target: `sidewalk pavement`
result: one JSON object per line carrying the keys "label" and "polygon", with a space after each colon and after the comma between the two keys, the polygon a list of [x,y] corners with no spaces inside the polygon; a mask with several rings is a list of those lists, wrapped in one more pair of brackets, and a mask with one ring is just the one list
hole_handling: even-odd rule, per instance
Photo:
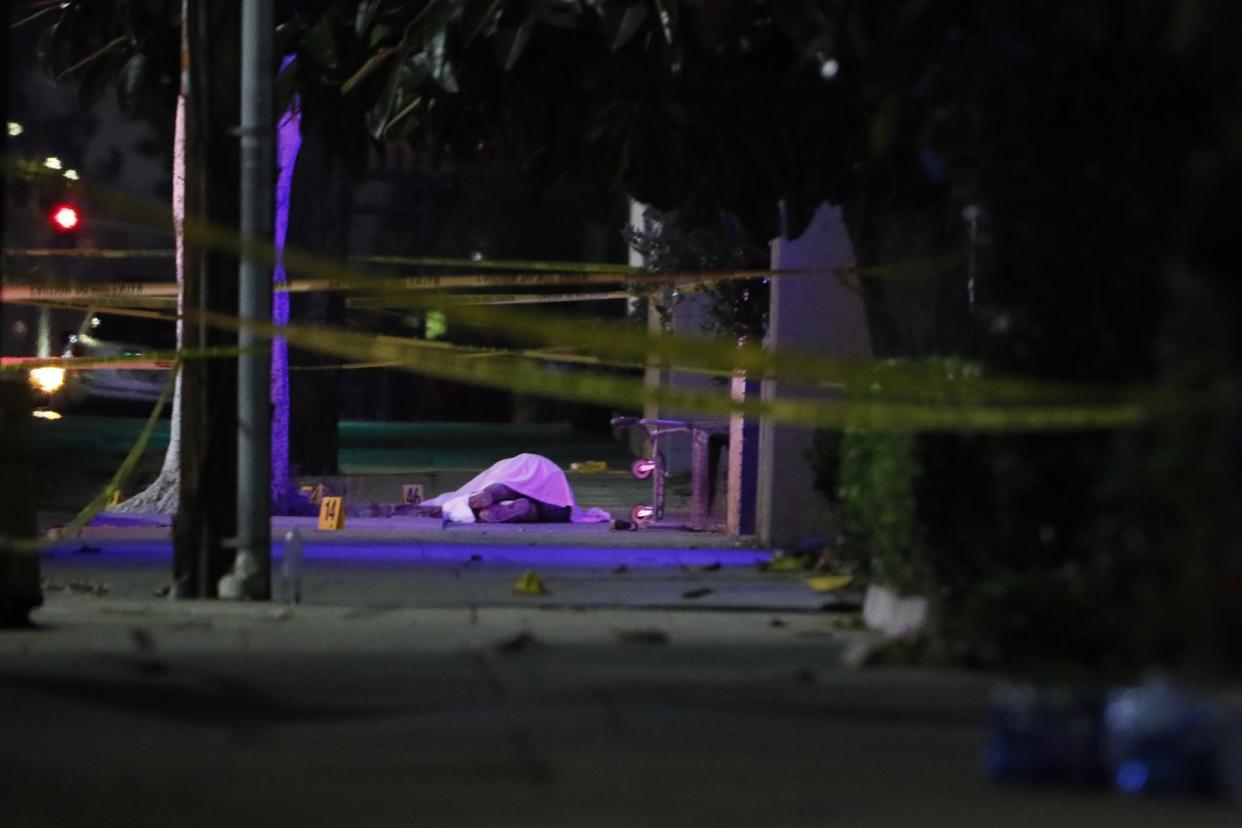
{"label": "sidewalk pavement", "polygon": [[[858,607],[860,597],[857,591],[817,592],[807,584],[808,572],[761,572],[771,558],[765,550],[710,545],[691,547],[659,543],[660,535],[566,526],[546,535],[517,526],[398,529],[394,526],[410,519],[358,519],[339,532],[316,532],[313,518],[285,518],[274,522],[274,535],[287,526],[305,530],[300,594],[308,604],[361,607],[475,607],[486,606],[629,607],[806,612],[829,612]],[[89,527],[81,537],[59,542],[43,554],[41,568],[47,590],[97,594],[115,599],[142,600],[165,591],[171,580],[171,548],[166,527]],[[527,570],[537,572],[548,592],[538,596],[515,596],[512,585]],[[273,543],[273,595],[281,595],[284,542]],[[647,540],[646,544],[617,545],[622,539]],[[555,527],[532,525],[528,529],[550,529]]]}
{"label": "sidewalk pavement", "polygon": [[[170,568],[166,541],[91,537],[58,544],[42,561],[50,589],[31,630],[0,631],[0,807],[5,828],[114,824],[359,826],[916,825],[1096,826],[1238,825],[1239,810],[1220,802],[1122,799],[1106,792],[990,787],[978,772],[987,698],[997,677],[965,671],[850,667],[873,640],[844,614],[800,602],[822,599],[795,574],[757,571],[757,550],[378,542],[352,537],[307,546],[305,604],[173,600],[151,596]],[[548,596],[515,597],[509,587],[529,567],[544,575]]]}

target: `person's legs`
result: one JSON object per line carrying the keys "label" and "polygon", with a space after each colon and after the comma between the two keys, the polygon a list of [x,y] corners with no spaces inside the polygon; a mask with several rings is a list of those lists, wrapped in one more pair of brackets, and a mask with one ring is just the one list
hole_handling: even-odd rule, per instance
{"label": "person's legs", "polygon": [[538,520],[542,522],[554,523],[569,522],[571,517],[572,509],[570,506],[557,507],[538,501],[533,501],[536,509]]}
{"label": "person's legs", "polygon": [[470,496],[468,503],[471,509],[475,511],[480,521],[492,523],[528,522],[569,522],[572,510],[570,506],[556,507],[524,496],[502,483],[492,483],[482,490]]}
{"label": "person's legs", "polygon": [[515,492],[503,483],[493,483],[469,497],[468,504],[471,509],[477,512],[503,501],[516,499],[521,497],[520,493]]}
{"label": "person's legs", "polygon": [[490,523],[514,523],[537,522],[539,518],[539,514],[534,502],[524,497],[517,497],[492,504],[478,511],[478,517],[481,522]]}

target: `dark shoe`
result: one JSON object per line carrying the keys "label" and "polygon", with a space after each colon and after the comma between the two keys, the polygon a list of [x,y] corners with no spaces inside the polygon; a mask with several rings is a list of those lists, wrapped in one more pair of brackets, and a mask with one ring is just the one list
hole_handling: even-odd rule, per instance
{"label": "dark shoe", "polygon": [[488,506],[480,511],[478,517],[481,522],[492,523],[525,522],[531,522],[537,519],[536,506],[528,498],[519,498],[512,500],[508,500]]}

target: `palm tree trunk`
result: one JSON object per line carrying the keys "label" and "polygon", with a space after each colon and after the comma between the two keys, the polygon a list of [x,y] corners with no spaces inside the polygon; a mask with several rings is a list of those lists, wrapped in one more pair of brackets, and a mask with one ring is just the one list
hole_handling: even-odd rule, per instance
{"label": "palm tree trunk", "polygon": [[[288,242],[295,248],[314,251],[327,258],[344,261],[348,240],[346,220],[349,194],[346,176],[338,160],[329,160],[321,139],[311,131],[306,133],[294,172],[289,220]],[[333,358],[292,348],[289,352],[291,411],[289,444],[291,465],[303,475],[330,475],[338,473],[338,428],[341,398],[339,373],[334,370],[297,371],[297,367],[318,367],[334,362]],[[291,314],[299,322],[340,326],[344,324],[345,309],[342,295],[335,292],[299,293],[293,297]]]}
{"label": "palm tree trunk", "polygon": [[[179,375],[176,380],[170,424],[170,439],[159,475],[147,488],[115,507],[116,512],[145,512],[170,515],[178,510],[180,489],[182,394],[182,381]],[[185,253],[184,228],[186,185],[186,138],[185,127],[187,90],[183,88],[178,97],[175,122],[172,182],[172,206],[175,246],[175,268],[178,285],[178,320],[176,324],[176,342],[179,349],[184,347],[184,275]]]}

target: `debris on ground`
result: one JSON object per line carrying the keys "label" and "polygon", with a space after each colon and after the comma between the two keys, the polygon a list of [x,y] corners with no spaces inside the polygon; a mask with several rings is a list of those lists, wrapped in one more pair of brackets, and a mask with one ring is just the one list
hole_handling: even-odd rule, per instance
{"label": "debris on ground", "polygon": [[43,579],[40,586],[43,592],[64,592],[89,595],[102,596],[110,592],[112,588],[106,583],[92,583],[81,580],[72,580],[65,582],[48,579]]}
{"label": "debris on ground", "polygon": [[156,647],[154,638],[150,631],[142,627],[132,627],[130,630],[130,638],[135,647],[140,653],[149,654],[155,651]]}
{"label": "debris on ground", "polygon": [[612,574],[626,574],[629,570],[628,566],[622,564],[613,568],[611,571]]}
{"label": "debris on ground", "polygon": [[532,570],[526,570],[513,586],[513,592],[518,595],[533,596],[537,596],[547,594],[547,589],[540,577]]}
{"label": "debris on ground", "polygon": [[661,645],[668,643],[669,637],[667,633],[658,629],[619,629],[614,631],[614,635],[619,643],[628,644]]}
{"label": "debris on ground", "polygon": [[694,599],[706,596],[714,591],[710,588],[702,587],[688,590],[682,593],[682,598],[689,599]]}
{"label": "debris on ground", "polygon": [[808,578],[806,582],[809,587],[818,592],[832,592],[840,590],[850,585],[853,581],[853,576],[849,575],[827,575]]}
{"label": "debris on ground", "polygon": [[789,552],[779,551],[775,552],[771,561],[767,568],[767,571],[781,572],[796,571],[802,571],[808,568],[809,560],[806,558]]}
{"label": "debris on ground", "polygon": [[498,653],[514,654],[522,652],[539,643],[535,636],[527,631],[522,631],[515,635],[501,641],[494,646]]}
{"label": "debris on ground", "polygon": [[570,472],[585,474],[607,471],[608,467],[606,461],[598,460],[591,461],[571,462],[569,469]]}

